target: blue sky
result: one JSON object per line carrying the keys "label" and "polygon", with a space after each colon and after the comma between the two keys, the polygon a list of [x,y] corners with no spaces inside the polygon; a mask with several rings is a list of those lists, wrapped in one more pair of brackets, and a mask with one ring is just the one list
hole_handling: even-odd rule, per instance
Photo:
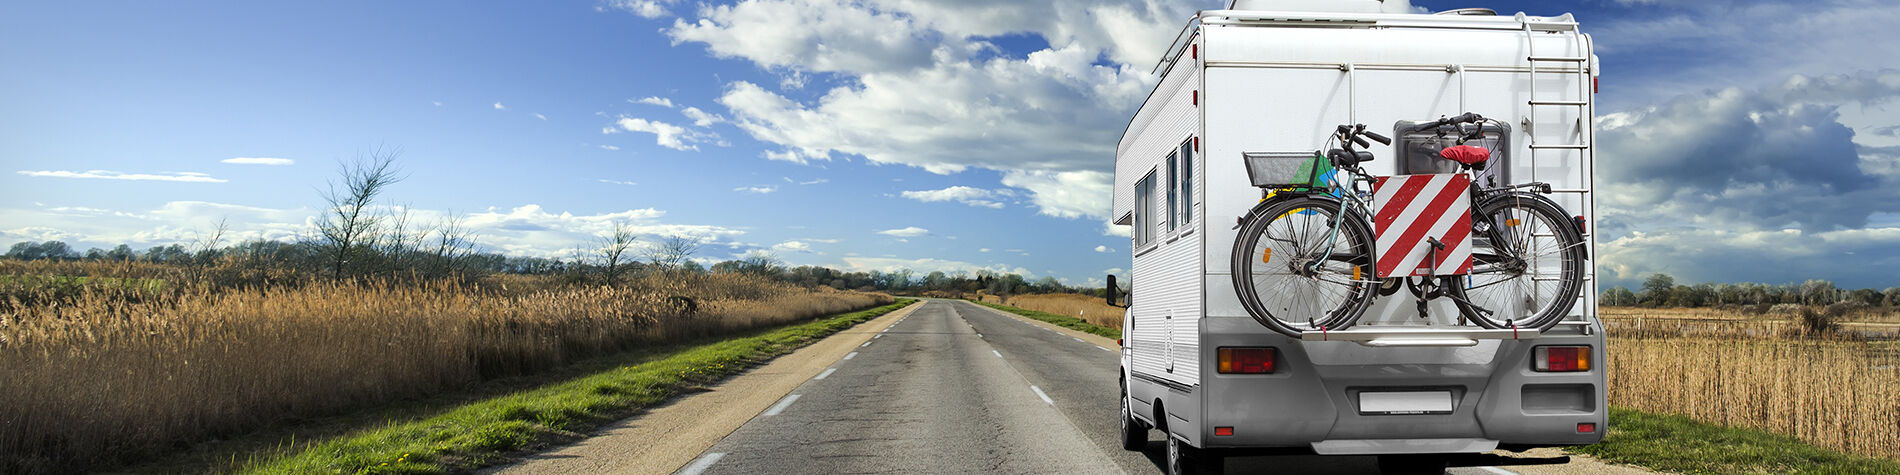
{"label": "blue sky", "polygon": [[[186,241],[226,217],[239,238],[293,239],[305,233],[338,162],[377,150],[400,150],[398,164],[408,176],[386,198],[424,222],[462,214],[489,251],[561,257],[620,220],[649,236],[689,234],[707,241],[699,257],[715,260],[768,251],[789,262],[851,269],[1000,270],[1086,283],[1128,265],[1126,230],[1105,224],[1114,141],[1153,83],[1147,70],[1192,10],[1222,5],[1164,1],[755,0],[743,2],[626,1],[281,3],[277,2],[8,2],[0,10],[0,243],[58,238],[85,247],[130,243],[139,247]],[[1790,281],[1826,277],[1853,286],[1890,286],[1900,251],[1900,114],[1888,107],[1900,88],[1900,8],[1889,2],[1641,2],[1417,2],[1427,10],[1479,6],[1538,14],[1573,12],[1596,37],[1605,70],[1599,109],[1605,183],[1602,268],[1607,283],[1629,284],[1649,272],[1671,272],[1684,281]]]}

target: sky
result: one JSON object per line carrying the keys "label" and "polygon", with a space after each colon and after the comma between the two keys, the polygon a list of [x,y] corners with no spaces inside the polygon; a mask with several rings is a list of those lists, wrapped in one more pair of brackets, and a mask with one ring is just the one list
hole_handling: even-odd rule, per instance
{"label": "sky", "polygon": [[[1090,285],[1129,266],[1127,228],[1107,224],[1114,145],[1156,80],[1148,71],[1195,10],[1224,7],[1220,1],[784,0],[719,1],[595,0],[519,2],[8,2],[0,5],[0,242],[64,240],[80,248],[188,243],[227,219],[232,239],[307,237],[341,161],[392,153],[404,177],[385,199],[425,225],[459,215],[486,252],[564,258],[624,222],[650,243],[672,234],[703,240],[699,258],[712,262],[765,251],[793,265],[823,265],[847,270],[1000,271]],[[1655,0],[1531,2],[1418,0],[1418,10],[1480,7],[1545,16],[1571,11],[1596,40],[1603,71],[1598,99],[1601,284],[1636,286],[1648,273],[1667,272],[1684,282],[1792,282],[1821,277],[1851,287],[1900,286],[1900,142],[1900,3],[1856,0],[1804,2]]]}

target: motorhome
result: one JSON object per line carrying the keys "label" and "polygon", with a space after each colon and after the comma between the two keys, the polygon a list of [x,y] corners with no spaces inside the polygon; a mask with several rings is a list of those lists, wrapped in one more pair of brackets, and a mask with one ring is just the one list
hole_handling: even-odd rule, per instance
{"label": "motorhome", "polygon": [[[1226,10],[1198,12],[1156,66],[1157,84],[1125,130],[1117,149],[1112,216],[1118,224],[1131,225],[1132,293],[1123,328],[1122,369],[1124,443],[1131,448],[1145,447],[1153,430],[1166,437],[1170,472],[1219,471],[1225,457],[1264,452],[1380,456],[1381,468],[1441,470],[1451,454],[1593,444],[1607,431],[1605,338],[1597,316],[1594,267],[1583,265],[1581,290],[1560,320],[1546,328],[1483,328],[1466,319],[1451,298],[1424,302],[1403,288],[1380,291],[1346,329],[1311,328],[1297,336],[1270,330],[1243,303],[1236,287],[1253,284],[1232,270],[1243,221],[1274,192],[1250,180],[1247,156],[1322,156],[1340,125],[1364,124],[1379,135],[1401,135],[1406,125],[1473,112],[1495,120],[1490,166],[1479,178],[1492,185],[1537,183],[1530,191],[1574,214],[1584,256],[1595,256],[1593,107],[1598,69],[1589,38],[1570,15],[1540,16],[1467,9],[1433,13],[1394,11],[1381,1],[1236,1]],[[1442,172],[1428,157],[1410,156],[1403,145],[1366,147],[1365,170],[1380,177]]]}

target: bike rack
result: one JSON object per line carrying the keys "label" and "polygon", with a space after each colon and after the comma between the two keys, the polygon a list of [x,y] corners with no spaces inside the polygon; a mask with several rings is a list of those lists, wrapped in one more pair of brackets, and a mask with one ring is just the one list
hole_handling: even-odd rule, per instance
{"label": "bike rack", "polygon": [[1538,338],[1543,333],[1533,329],[1501,329],[1422,327],[1355,327],[1341,331],[1307,331],[1301,334],[1301,341],[1348,341],[1371,347],[1466,347],[1478,345],[1479,340],[1529,340]]}

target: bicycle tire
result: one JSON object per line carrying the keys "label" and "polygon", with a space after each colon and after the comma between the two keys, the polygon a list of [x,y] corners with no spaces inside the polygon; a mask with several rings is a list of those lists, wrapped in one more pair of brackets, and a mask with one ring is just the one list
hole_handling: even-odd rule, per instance
{"label": "bicycle tire", "polygon": [[[1582,238],[1570,217],[1556,204],[1541,196],[1527,193],[1505,193],[1484,198],[1473,210],[1473,271],[1448,288],[1464,317],[1483,327],[1496,329],[1511,328],[1548,330],[1562,320],[1574,306],[1582,289],[1586,250]],[[1540,282],[1552,282],[1543,276],[1555,276],[1555,285],[1540,287]],[[1543,289],[1548,289],[1548,299],[1539,300]],[[1528,305],[1513,305],[1510,301],[1519,299]],[[1480,312],[1480,308],[1494,312],[1491,316]],[[1489,291],[1472,291],[1495,288]]]}
{"label": "bicycle tire", "polygon": [[[1238,297],[1249,315],[1266,328],[1297,339],[1305,331],[1340,330],[1349,327],[1361,316],[1374,298],[1378,286],[1371,267],[1374,241],[1369,219],[1363,213],[1347,211],[1338,228],[1339,239],[1330,255],[1323,258],[1318,272],[1302,271],[1304,265],[1313,262],[1342,207],[1338,200],[1308,195],[1299,195],[1269,200],[1257,205],[1243,222],[1231,255],[1232,280]],[[1277,229],[1285,232],[1270,236]],[[1269,238],[1263,246],[1262,236]]]}

